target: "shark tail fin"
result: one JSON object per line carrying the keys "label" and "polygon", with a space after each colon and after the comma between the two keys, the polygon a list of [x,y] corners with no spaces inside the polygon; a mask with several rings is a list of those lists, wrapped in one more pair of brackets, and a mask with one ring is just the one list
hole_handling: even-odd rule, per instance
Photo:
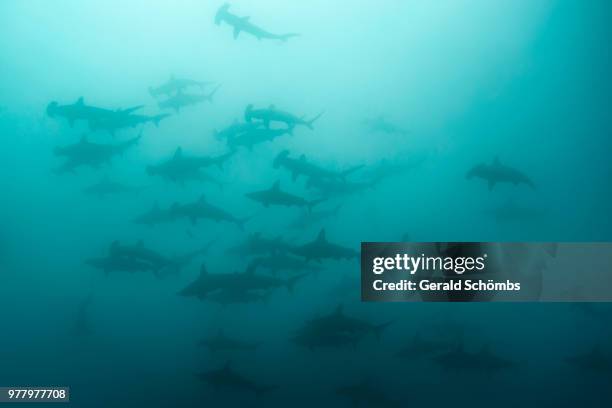
{"label": "shark tail fin", "polygon": [[536,190],[537,188],[536,186],[531,179],[527,179],[526,183],[531,189]]}
{"label": "shark tail fin", "polygon": [[314,122],[318,120],[325,112],[326,111],[323,111],[321,112],[313,118],[307,121],[305,121],[306,126],[310,129],[313,130],[314,128],[313,126]]}
{"label": "shark tail fin", "polygon": [[375,325],[373,329],[374,334],[377,340],[381,340],[380,339],[385,328],[386,328],[394,322],[395,321],[390,321],[379,325]]}
{"label": "shark tail fin", "polygon": [[288,33],[277,36],[279,37],[277,38],[285,43],[288,39],[300,36],[302,34],[296,33]]}
{"label": "shark tail fin", "polygon": [[155,126],[158,127],[160,122],[164,119],[172,115],[168,114],[160,114],[155,116],[154,116],[152,120]]}
{"label": "shark tail fin", "polygon": [[309,202],[308,201],[307,207],[308,205],[308,211],[311,212],[314,206],[315,206],[327,200],[327,198],[323,198],[321,199],[313,200]]}
{"label": "shark tail fin", "polygon": [[142,128],[137,136],[125,142],[124,145],[126,147],[130,147],[130,146],[138,144],[143,135],[143,130]]}
{"label": "shark tail fin", "polygon": [[346,170],[341,172],[340,175],[343,179],[347,176],[365,167],[365,165],[356,165]]}
{"label": "shark tail fin", "polygon": [[252,217],[253,216],[249,216],[249,217],[242,218],[240,219],[236,219],[236,221],[235,222],[241,231],[244,231],[244,227],[245,223],[249,221]]}
{"label": "shark tail fin", "polygon": [[206,96],[206,100],[207,100],[212,103],[214,95],[216,94],[219,89],[220,89],[221,85],[217,85],[213,91],[209,94]]}

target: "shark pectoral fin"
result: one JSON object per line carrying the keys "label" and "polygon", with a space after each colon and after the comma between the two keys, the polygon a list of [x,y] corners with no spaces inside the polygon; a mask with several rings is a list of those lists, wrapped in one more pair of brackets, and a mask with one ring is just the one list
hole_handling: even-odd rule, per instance
{"label": "shark pectoral fin", "polygon": [[237,39],[240,33],[240,29],[238,27],[234,27],[233,36],[234,39]]}
{"label": "shark pectoral fin", "polygon": [[299,175],[300,174],[296,171],[295,170],[292,174],[292,181],[294,181],[294,183],[297,179]]}
{"label": "shark pectoral fin", "polygon": [[493,180],[489,180],[488,183],[488,187],[489,191],[492,191],[495,185],[495,181]]}

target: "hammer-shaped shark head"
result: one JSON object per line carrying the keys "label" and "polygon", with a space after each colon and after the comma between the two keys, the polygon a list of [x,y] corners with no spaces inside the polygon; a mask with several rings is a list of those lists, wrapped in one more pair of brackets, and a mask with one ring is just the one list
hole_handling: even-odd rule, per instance
{"label": "hammer-shaped shark head", "polygon": [[229,3],[224,3],[218,10],[215,16],[215,24],[218,25],[222,22],[226,15],[228,11],[230,6]]}
{"label": "hammer-shaped shark head", "polygon": [[469,179],[476,176],[476,177],[482,174],[486,171],[487,165],[483,164],[480,164],[475,166],[467,172],[466,177],[467,178]]}

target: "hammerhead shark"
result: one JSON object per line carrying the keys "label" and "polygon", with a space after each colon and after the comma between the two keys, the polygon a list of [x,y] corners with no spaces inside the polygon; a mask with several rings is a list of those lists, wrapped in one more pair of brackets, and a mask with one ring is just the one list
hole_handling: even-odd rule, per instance
{"label": "hammerhead shark", "polygon": [[256,145],[271,141],[292,131],[292,128],[282,128],[276,129],[254,126],[253,127],[233,137],[226,140],[227,144],[230,149],[235,150],[239,147],[244,147],[251,151],[255,145]]}
{"label": "hammerhead shark", "polygon": [[189,219],[195,225],[199,219],[208,219],[217,222],[224,221],[236,224],[241,230],[244,228],[244,224],[251,218],[244,218],[240,219],[227,212],[227,211],[208,202],[203,194],[197,201],[182,205],[176,204],[172,207],[172,211],[176,214]]}
{"label": "hammerhead shark", "polygon": [[466,177],[469,179],[473,177],[477,177],[487,181],[489,190],[492,190],[497,183],[510,183],[514,185],[525,184],[535,189],[535,185],[529,177],[517,169],[502,164],[496,156],[491,165],[483,163],[475,166],[467,173]]}
{"label": "hammerhead shark", "polygon": [[216,140],[224,140],[229,143],[233,139],[251,130],[253,130],[259,127],[259,124],[255,123],[245,122],[240,122],[237,120],[233,120],[232,124],[220,130],[214,130],[213,134]]}
{"label": "hammerhead shark", "polygon": [[112,110],[86,105],[82,96],[74,104],[59,105],[57,101],[50,102],[46,109],[46,112],[48,116],[53,118],[58,116],[67,119],[71,127],[72,127],[77,120],[81,120],[88,121],[91,126],[97,123],[115,119],[118,118],[129,115],[142,107],[142,105],[133,107],[126,109],[122,109]]}
{"label": "hammerhead shark", "polygon": [[288,150],[282,150],[276,157],[273,162],[273,167],[276,168],[283,167],[291,172],[294,182],[301,174],[307,178],[316,178],[342,180],[351,173],[359,169],[364,166],[357,166],[341,172],[326,169],[308,161],[303,153],[299,158],[290,158]]}
{"label": "hammerhead shark", "polygon": [[198,104],[202,103],[206,101],[211,102],[214,96],[220,87],[220,84],[208,94],[198,94],[184,93],[181,91],[165,100],[158,103],[158,106],[162,109],[173,109],[177,114],[181,108]]}
{"label": "hammerhead shark", "polygon": [[198,87],[201,91],[207,86],[214,83],[206,81],[200,81],[184,78],[178,78],[173,75],[171,75],[170,79],[157,87],[149,87],[148,90],[152,97],[158,97],[163,95],[168,96],[178,93],[182,91],[187,88],[194,87]]}
{"label": "hammerhead shark", "polygon": [[[291,292],[296,283],[308,275],[308,273],[303,273],[292,277],[288,279],[282,279],[264,274],[256,273],[256,263],[252,262],[244,272],[209,274],[203,264],[201,268],[199,277],[179,292],[179,295],[187,297],[196,297],[201,300],[208,299],[214,300],[214,295],[220,293],[233,295],[240,294],[242,298],[244,294],[249,294],[281,288],[285,288]],[[237,303],[235,301],[227,303]]]}
{"label": "hammerhead shark", "polygon": [[268,108],[254,109],[252,104],[248,104],[245,110],[244,117],[246,122],[251,122],[255,119],[261,121],[267,129],[270,127],[271,122],[280,122],[285,124],[289,129],[299,125],[305,126],[312,130],[314,122],[322,116],[324,112],[319,113],[318,115],[311,119],[304,119],[304,117],[299,117],[289,112],[277,109],[274,105],[270,105]]}
{"label": "hammerhead shark", "polygon": [[293,248],[291,252],[295,254],[303,257],[308,260],[315,260],[320,261],[323,259],[350,259],[358,257],[358,252],[350,248],[348,248],[335,244],[329,242],[326,237],[325,229],[321,229],[316,239],[309,243]]}
{"label": "hammerhead shark", "polygon": [[224,22],[233,27],[233,33],[234,39],[237,39],[240,33],[243,32],[250,34],[259,40],[264,39],[268,39],[285,41],[293,37],[300,36],[296,33],[274,34],[269,32],[250,22],[250,17],[240,17],[228,11],[230,7],[229,3],[224,3],[218,10],[215,16],[215,24],[219,25]]}
{"label": "hammerhead shark", "polygon": [[202,156],[188,156],[184,154],[182,148],[178,147],[175,151],[174,155],[168,160],[159,164],[147,166],[146,171],[151,176],[156,175],[176,183],[183,184],[188,181],[207,181],[221,186],[219,182],[199,170],[213,165],[221,169],[223,165],[233,154],[233,152],[228,153],[214,157]]}
{"label": "hammerhead shark", "polygon": [[86,136],[83,136],[78,143],[62,147],[56,147],[54,151],[56,156],[64,156],[68,160],[56,171],[60,173],[67,172],[74,172],[75,169],[82,166],[90,166],[94,168],[98,168],[103,164],[107,164],[115,155],[121,155],[129,148],[137,143],[140,139],[142,134],[136,137],[116,145],[100,144],[89,142]]}
{"label": "hammerhead shark", "polygon": [[309,320],[300,328],[292,339],[293,342],[299,345],[307,347],[312,350],[319,347],[340,347],[350,345],[354,345],[366,336],[372,334],[379,340],[385,328],[392,324],[392,320],[381,324],[374,324],[361,319],[348,316],[344,313],[342,305],[339,305],[334,311],[326,315]]}
{"label": "hammerhead shark", "polygon": [[316,205],[324,201],[324,199],[312,200],[307,200],[301,197],[285,192],[280,189],[280,182],[276,181],[271,188],[264,190],[247,193],[246,196],[251,199],[260,203],[266,207],[273,205],[284,206],[292,207],[290,206],[306,207],[310,210]]}
{"label": "hammerhead shark", "polygon": [[139,125],[143,125],[147,123],[153,123],[157,128],[162,120],[172,115],[169,114],[160,114],[151,116],[138,114],[124,114],[120,115],[114,115],[101,119],[90,120],[89,124],[92,130],[104,130],[108,132],[112,135],[114,135],[116,131],[126,128],[133,128]]}

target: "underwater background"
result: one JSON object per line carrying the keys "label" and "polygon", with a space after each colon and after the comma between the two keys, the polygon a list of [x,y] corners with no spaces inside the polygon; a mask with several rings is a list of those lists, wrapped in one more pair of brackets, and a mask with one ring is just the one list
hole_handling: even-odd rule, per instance
{"label": "underwater background", "polygon": [[[357,258],[306,262],[316,271],[257,272],[276,279],[274,289],[228,292],[218,297],[183,296],[185,288],[198,279],[202,263],[209,274],[243,273],[256,259],[284,254],[297,263],[303,259],[292,249],[314,241],[323,228],[328,241],[357,252],[362,241],[610,241],[612,233],[609,211],[612,204],[610,43],[612,4],[605,0],[263,1],[233,1],[220,24],[214,24],[223,1],[7,0],[0,2],[0,324],[0,386],[69,386],[74,406],[350,406],[352,401],[365,406],[518,406],[610,406],[609,393],[612,309],[607,304],[361,303]],[[316,119],[311,126],[287,124],[286,133],[249,147],[222,134],[235,123],[249,123],[244,110],[251,103],[255,109],[291,111],[300,120]],[[102,270],[91,259],[113,259],[113,244],[148,247],[165,260],[202,249],[189,263],[166,274],[152,267],[141,273]],[[165,180],[151,169],[174,158],[179,147],[183,157],[227,157],[222,164],[201,169],[208,180]],[[72,169],[61,150],[84,142],[116,147],[141,135],[136,143],[108,160]],[[473,166],[497,162],[521,172],[535,185],[500,183],[490,189],[482,179],[465,177]],[[297,177],[274,162],[285,149],[290,157],[342,175],[325,176],[326,188],[316,188],[306,174]],[[280,189],[306,201],[301,207],[265,206],[245,195],[270,188],[279,180]],[[202,198],[233,217],[231,222],[191,221],[186,205]],[[78,106],[104,107],[105,120],[70,120],[51,107]],[[340,311],[354,327],[331,335],[313,321]],[[298,33],[290,38],[256,38],[244,30],[235,38],[231,23],[248,22],[277,34]],[[234,338],[251,345],[243,350],[219,350],[198,343],[214,336]],[[151,91],[178,78],[209,82],[160,96]],[[150,227],[134,221],[155,207],[177,218]],[[133,113],[145,122],[111,131],[96,126]],[[164,100],[215,93],[211,98],[177,109],[164,109]],[[90,187],[111,180],[128,189],[91,195]],[[263,237],[282,247],[256,251],[246,243]],[[430,339],[429,347],[399,352],[421,338]],[[449,352],[439,344],[461,343],[463,354]],[[601,357],[600,361],[573,364],[582,354]],[[487,354],[476,366],[459,358]],[[322,218],[295,225],[297,220],[318,213]],[[315,347],[296,340],[296,333],[318,343]],[[393,322],[380,333],[367,326]],[[164,114],[157,127],[149,118]]]}

